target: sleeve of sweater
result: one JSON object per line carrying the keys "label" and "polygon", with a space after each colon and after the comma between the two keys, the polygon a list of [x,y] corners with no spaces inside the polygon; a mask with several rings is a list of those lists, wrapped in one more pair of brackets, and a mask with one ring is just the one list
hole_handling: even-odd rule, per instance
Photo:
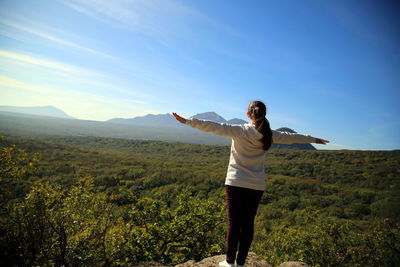
{"label": "sleeve of sweater", "polygon": [[296,133],[282,132],[274,130],[272,130],[273,136],[273,143],[282,144],[304,143],[312,143],[316,141],[317,140],[313,137],[309,135],[305,135]]}
{"label": "sleeve of sweater", "polygon": [[244,129],[239,125],[233,125],[222,123],[218,123],[210,121],[202,120],[194,118],[186,120],[186,124],[191,127],[194,128],[201,130],[201,131],[213,133],[222,136],[224,136],[233,138],[239,136],[244,133]]}

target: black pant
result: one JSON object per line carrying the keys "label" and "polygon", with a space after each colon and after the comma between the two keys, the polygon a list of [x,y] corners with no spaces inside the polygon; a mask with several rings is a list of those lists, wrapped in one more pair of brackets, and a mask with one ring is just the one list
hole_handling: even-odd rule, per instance
{"label": "black pant", "polygon": [[[254,220],[260,200],[263,194],[263,191],[226,185],[225,184],[228,219],[228,228],[226,240],[227,247],[226,256],[227,262],[232,264],[236,261],[238,265],[244,265],[254,234]],[[237,258],[236,255],[237,249],[238,251]]]}

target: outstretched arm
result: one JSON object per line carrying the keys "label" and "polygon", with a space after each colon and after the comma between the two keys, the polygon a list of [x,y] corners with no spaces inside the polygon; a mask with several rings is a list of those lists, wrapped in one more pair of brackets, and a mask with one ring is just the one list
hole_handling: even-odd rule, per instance
{"label": "outstretched arm", "polygon": [[205,132],[208,132],[223,136],[234,138],[243,134],[243,129],[241,126],[237,125],[233,125],[222,123],[218,123],[210,121],[202,120],[193,118],[193,119],[188,120],[182,117],[175,113],[172,113],[175,118],[180,122],[185,124],[193,128],[195,128]]}
{"label": "outstretched arm", "polygon": [[[330,142],[324,139],[312,137],[312,136],[295,133],[282,132],[273,130],[273,142],[280,144],[305,143],[309,143],[326,144]],[[241,130],[241,127],[222,124],[212,122],[208,122],[198,121],[197,125],[189,125],[189,126],[208,132],[212,132],[219,135],[228,136],[234,136],[240,134]],[[187,120],[174,112],[173,111],[173,115],[180,123],[186,124]]]}
{"label": "outstretched arm", "polygon": [[315,138],[316,141],[314,142],[318,144],[323,144],[324,145],[328,143],[329,143],[329,141],[324,139],[319,138]]}
{"label": "outstretched arm", "polygon": [[178,114],[174,112],[172,113],[173,115],[176,119],[177,120],[182,123],[185,124],[186,123],[186,119],[178,115]]}
{"label": "outstretched arm", "polygon": [[279,144],[283,144],[304,143],[311,143],[324,144],[329,143],[329,141],[324,139],[318,138],[312,137],[314,136],[300,134],[296,133],[282,132],[274,130],[272,130],[273,136],[273,142]]}

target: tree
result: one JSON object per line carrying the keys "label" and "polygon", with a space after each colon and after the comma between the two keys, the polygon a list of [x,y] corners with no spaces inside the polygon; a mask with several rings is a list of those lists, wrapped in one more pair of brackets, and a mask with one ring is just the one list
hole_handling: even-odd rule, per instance
{"label": "tree", "polygon": [[40,154],[36,153],[29,155],[24,149],[17,149],[15,145],[9,145],[4,141],[4,137],[0,136],[0,207],[3,208],[10,200],[24,196],[27,190],[28,178],[30,178],[35,170],[35,165],[39,160]]}
{"label": "tree", "polygon": [[114,224],[115,219],[112,213],[112,206],[108,201],[108,196],[103,193],[94,193],[93,184],[91,178],[82,178],[69,191],[64,191],[58,186],[54,186],[44,181],[36,181],[24,200],[12,206],[9,219],[6,225],[8,229],[7,240],[17,242],[17,257],[13,263],[20,265],[45,265],[68,266],[91,265],[110,262],[110,256],[107,252],[106,245],[106,234]]}
{"label": "tree", "polygon": [[223,251],[224,241],[225,234],[223,224],[225,216],[224,212],[225,208],[224,204],[208,200],[206,201],[194,196],[186,190],[177,196],[176,207],[172,209],[166,206],[164,202],[147,198],[139,199],[137,203],[132,204],[129,214],[128,222],[130,227],[129,238],[128,244],[125,251],[134,262],[147,261],[156,261],[166,263],[177,263],[192,259],[199,260]]}

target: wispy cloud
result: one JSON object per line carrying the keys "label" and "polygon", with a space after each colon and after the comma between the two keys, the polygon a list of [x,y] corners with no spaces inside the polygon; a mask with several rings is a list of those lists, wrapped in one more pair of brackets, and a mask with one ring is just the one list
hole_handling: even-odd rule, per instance
{"label": "wispy cloud", "polygon": [[[89,53],[93,55],[115,60],[115,57],[100,51],[86,47],[70,41],[63,39],[51,34],[42,31],[34,27],[21,24],[0,17],[0,23],[7,26],[39,37],[57,44],[63,46],[71,48],[78,50],[82,52]],[[0,30],[1,35],[18,40],[24,40],[25,37],[18,35],[16,32]],[[28,24],[33,25],[33,21]],[[26,20],[28,19],[23,19]]]}
{"label": "wispy cloud", "polygon": [[68,97],[72,96],[76,99],[91,99],[94,101],[98,102],[98,101],[106,103],[110,101],[108,98],[102,97],[98,95],[79,91],[61,87],[50,86],[45,84],[38,84],[17,79],[3,75],[0,75],[0,87],[7,88],[21,89],[25,91],[35,92],[41,95],[56,95],[64,97]]}
{"label": "wispy cloud", "polygon": [[82,119],[101,120],[106,120],[115,117],[132,117],[152,113],[160,113],[159,111],[138,106],[133,104],[131,99],[126,101],[84,92],[62,87],[58,87],[50,85],[28,82],[3,75],[0,74],[1,104],[24,106],[47,105],[53,105],[61,108],[74,117]]}
{"label": "wispy cloud", "polygon": [[28,91],[33,91],[37,93],[44,94],[52,93],[53,91],[43,86],[39,86],[11,78],[7,76],[1,75],[0,76],[0,87],[7,88],[22,89]]}
{"label": "wispy cloud", "polygon": [[141,0],[131,1],[127,0],[123,1],[93,0],[60,0],[61,3],[85,15],[114,26],[127,28],[133,30],[142,30],[142,33],[156,38],[160,41],[165,42],[171,35],[175,35],[177,31],[185,29],[190,21],[199,21],[203,24],[207,25],[225,34],[238,37],[242,35],[236,31],[236,30],[204,14],[193,8],[176,1],[154,0],[156,1]]}
{"label": "wispy cloud", "polygon": [[[37,73],[39,79],[43,80],[44,76],[48,80],[52,81],[57,84],[69,85],[75,88],[85,88],[86,91],[92,88],[100,94],[111,95],[122,95],[126,98],[140,98],[131,101],[136,101],[136,104],[145,103],[141,98],[146,97],[146,94],[141,92],[138,89],[134,90],[131,86],[130,89],[117,85],[121,83],[118,78],[111,75],[72,65],[63,63],[45,58],[39,57],[35,55],[9,51],[5,50],[0,50],[0,64],[4,66],[3,71],[10,73],[14,76],[24,77],[33,75]],[[98,91],[102,88],[103,94]]]}
{"label": "wispy cloud", "polygon": [[98,85],[100,80],[108,79],[108,75],[72,65],[63,63],[45,58],[39,57],[35,55],[5,50],[0,50],[0,64],[4,66],[3,70],[14,69],[14,72],[22,73],[28,69],[33,70],[31,69],[35,67],[42,72],[42,77],[45,77],[45,74],[50,72],[54,75],[58,77],[63,77],[67,79],[71,79],[72,77],[76,81],[82,80],[90,81]]}
{"label": "wispy cloud", "polygon": [[57,62],[49,60],[31,56],[24,54],[12,52],[5,50],[0,50],[0,57],[18,61],[28,63],[30,64],[48,68],[53,69],[60,70],[58,71],[81,73],[82,71],[87,72],[89,72],[81,68],[75,67]]}
{"label": "wispy cloud", "polygon": [[[85,16],[93,19],[108,27],[114,28],[115,32],[123,32],[132,36],[139,45],[143,46],[159,55],[159,61],[169,62],[169,56],[162,50],[165,48],[173,54],[178,56],[178,59],[193,65],[206,67],[206,58],[199,53],[192,53],[192,49],[197,51],[206,50],[215,52],[222,56],[237,59],[238,55],[238,51],[231,51],[225,46],[221,45],[221,38],[226,38],[237,41],[240,38],[244,39],[242,33],[218,20],[199,10],[190,6],[187,2],[170,0],[166,1],[162,0],[137,0],[133,1],[129,0],[114,1],[102,0],[59,0],[59,2],[68,7]],[[197,34],[200,28],[219,38],[200,38],[201,34]],[[143,75],[148,75],[148,73],[160,73],[159,69],[156,71],[148,71]],[[247,56],[247,61],[251,58]]]}

